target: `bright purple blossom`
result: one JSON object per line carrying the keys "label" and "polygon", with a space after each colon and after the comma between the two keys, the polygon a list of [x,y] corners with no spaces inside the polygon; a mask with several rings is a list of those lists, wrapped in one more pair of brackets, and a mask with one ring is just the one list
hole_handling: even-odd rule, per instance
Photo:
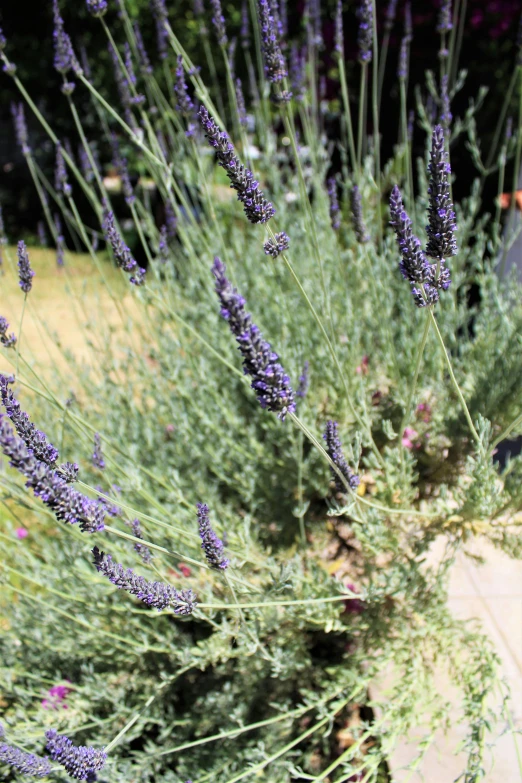
{"label": "bright purple blossom", "polygon": [[[455,213],[450,196],[450,190],[449,177],[451,170],[445,146],[444,130],[439,124],[433,131],[429,167],[429,185],[428,189],[429,199],[428,216],[429,222],[426,228],[428,237],[426,254],[437,259],[442,263],[445,258],[453,256],[457,253]],[[450,285],[449,271],[445,268],[440,271],[444,278],[439,286],[446,290]]]}

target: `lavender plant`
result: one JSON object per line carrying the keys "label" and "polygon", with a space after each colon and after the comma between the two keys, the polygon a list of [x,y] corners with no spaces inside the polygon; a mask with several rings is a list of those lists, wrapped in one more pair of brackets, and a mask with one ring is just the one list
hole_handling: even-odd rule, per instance
{"label": "lavender plant", "polygon": [[[184,47],[182,24],[161,0],[136,15],[134,5],[119,0],[117,26],[102,0],[85,0],[90,22],[106,34],[120,96],[116,106],[83,59],[80,69],[56,0],[53,6],[56,69],[77,84],[64,92],[77,134],[69,148],[15,73],[8,33],[0,41],[4,71],[32,116],[28,126],[17,100],[14,122],[50,236],[61,253],[65,234],[85,255],[70,254],[63,270],[31,250],[38,282],[29,298],[34,273],[25,244],[5,248],[7,296],[0,324],[1,470],[0,713],[11,744],[0,744],[0,768],[41,774],[51,763],[40,756],[45,736],[55,775],[77,779],[239,783],[242,779],[385,782],[393,749],[426,721],[415,770],[437,730],[456,718],[430,663],[436,659],[460,692],[468,758],[462,771],[467,783],[480,781],[499,682],[496,654],[486,637],[452,615],[446,602],[449,565],[478,535],[516,557],[522,553],[513,525],[522,508],[521,457],[511,457],[505,470],[493,458],[503,439],[522,434],[522,362],[519,349],[522,309],[519,282],[498,278],[494,264],[511,240],[480,208],[481,171],[468,199],[453,202],[449,130],[470,127],[476,104],[463,117],[451,118],[455,65],[450,41],[432,117],[420,98],[415,119],[426,136],[426,156],[413,163],[407,128],[411,10],[408,5],[398,76],[402,128],[392,158],[381,168],[379,144],[393,124],[378,117],[382,73],[397,7],[358,3],[359,96],[352,95],[340,2],[336,16],[335,61],[339,79],[339,149],[324,144],[319,62],[328,33],[318,2],[306,6],[306,47],[289,37],[286,4],[265,0],[237,7],[196,4],[191,22],[201,33],[201,64]],[[66,276],[68,310],[76,327],[74,348],[67,348],[58,317],[39,319],[48,278],[55,287]],[[31,130],[39,123],[58,152],[55,187],[35,156]],[[44,346],[37,346],[20,325],[16,338],[9,330],[26,301]],[[522,144],[515,129],[489,173],[499,175]],[[374,682],[388,666],[400,675],[390,694],[374,694]],[[115,166],[125,201],[121,211],[103,170]],[[425,565],[430,545],[441,536],[446,542],[441,565]],[[442,3],[438,32],[453,35],[450,3]],[[473,330],[466,301],[471,284],[479,285],[482,299],[473,311]],[[146,50],[141,34],[156,27],[157,56]],[[52,688],[65,689],[67,710],[49,701]],[[240,45],[231,58],[228,39],[241,19]],[[211,22],[220,51],[215,62],[206,32]],[[98,298],[89,295],[88,267],[100,282]],[[365,134],[367,102],[372,107],[373,137]],[[227,184],[236,192],[245,212],[239,212]],[[196,105],[202,132],[191,127]],[[77,193],[85,196],[85,213],[76,206]],[[384,25],[383,49],[373,48]]]}

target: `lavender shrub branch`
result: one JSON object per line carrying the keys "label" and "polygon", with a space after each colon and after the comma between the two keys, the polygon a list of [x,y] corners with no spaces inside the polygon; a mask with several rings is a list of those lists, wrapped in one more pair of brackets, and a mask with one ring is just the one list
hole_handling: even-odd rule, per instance
{"label": "lavender shrub branch", "polygon": [[159,611],[171,607],[175,614],[185,616],[191,614],[197,606],[196,598],[192,590],[177,591],[174,587],[165,583],[148,581],[144,577],[136,575],[131,568],[126,569],[120,564],[113,563],[111,556],[102,552],[95,546],[92,551],[94,558],[94,563],[98,571],[108,578],[112,584],[136,597],[148,606]]}
{"label": "lavender shrub branch", "polygon": [[244,373],[252,377],[251,386],[254,390],[262,407],[277,413],[279,418],[283,421],[287,413],[294,413],[296,408],[293,391],[290,384],[290,379],[278,361],[278,355],[272,351],[270,344],[263,339],[258,327],[252,323],[250,314],[246,312],[244,299],[226,277],[226,267],[216,256],[212,270],[216,280],[216,291],[221,303],[221,315],[227,320],[231,330],[235,336],[242,356]]}
{"label": "lavender shrub branch", "polygon": [[224,168],[231,183],[231,187],[236,190],[239,200],[243,203],[245,213],[251,223],[266,223],[275,213],[274,207],[264,196],[252,172],[242,164],[236,154],[227,134],[221,131],[205,107],[201,106],[199,112],[199,118],[210,145],[215,148],[219,166]]}

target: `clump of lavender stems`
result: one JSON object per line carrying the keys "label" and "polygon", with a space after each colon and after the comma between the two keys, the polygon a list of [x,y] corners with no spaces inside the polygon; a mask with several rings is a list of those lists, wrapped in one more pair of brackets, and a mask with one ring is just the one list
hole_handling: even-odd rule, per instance
{"label": "clump of lavender stems", "polygon": [[[325,431],[323,438],[326,443],[326,450],[330,458],[344,477],[350,489],[355,490],[360,483],[360,479],[349,467],[343,452],[341,442],[338,433],[338,423],[329,419],[326,425]],[[347,488],[336,471],[330,467],[336,489],[340,492],[346,493]]]}
{"label": "clump of lavender stems", "polygon": [[205,107],[201,106],[199,112],[199,118],[209,143],[215,148],[219,166],[223,167],[231,183],[231,187],[236,190],[239,200],[243,203],[245,213],[251,223],[265,223],[276,213],[272,204],[266,200],[260,188],[251,171],[242,164],[236,154],[227,134],[221,131]]}
{"label": "clump of lavender stems", "polygon": [[295,412],[295,401],[289,378],[281,365],[277,362],[278,356],[263,338],[257,326],[252,323],[251,316],[245,309],[245,300],[227,279],[225,266],[216,256],[212,270],[216,281],[216,291],[221,304],[221,314],[227,321],[232,332],[235,336],[242,356],[244,373],[252,377],[251,386],[254,390],[262,407],[277,413],[280,419],[284,420],[286,414]]}
{"label": "clump of lavender stems", "polygon": [[112,584],[136,597],[148,606],[159,611],[171,607],[175,614],[185,616],[191,614],[197,606],[195,594],[190,589],[178,591],[172,586],[165,583],[148,581],[144,578],[134,573],[132,569],[126,569],[120,564],[113,563],[111,556],[94,547],[92,551],[94,558],[94,563],[98,571],[108,578]]}
{"label": "clump of lavender stems", "polygon": [[46,731],[47,747],[52,759],[61,764],[70,776],[77,780],[97,781],[97,774],[105,765],[108,756],[103,749],[97,749],[86,746],[76,746],[64,735],[60,734],[53,729]]}
{"label": "clump of lavender stems", "polygon": [[219,569],[226,570],[229,564],[229,560],[224,557],[224,545],[212,528],[209,517],[209,510],[207,504],[197,503],[197,511],[199,530],[199,534],[202,541],[201,546],[205,553],[206,560],[211,567]]}

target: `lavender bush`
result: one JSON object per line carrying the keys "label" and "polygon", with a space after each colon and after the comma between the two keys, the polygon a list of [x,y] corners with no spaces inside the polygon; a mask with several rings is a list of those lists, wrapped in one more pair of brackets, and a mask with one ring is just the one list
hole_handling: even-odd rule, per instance
{"label": "lavender bush", "polygon": [[[24,321],[0,312],[1,472],[0,713],[6,736],[0,748],[0,772],[66,779],[176,783],[265,779],[271,783],[389,781],[387,760],[401,739],[424,727],[412,769],[420,766],[438,728],[453,724],[453,708],[439,690],[440,666],[459,689],[466,740],[465,783],[487,779],[485,748],[510,714],[488,637],[452,616],[446,602],[449,567],[474,537],[481,536],[514,557],[522,556],[515,520],[522,509],[522,458],[494,461],[500,441],[522,434],[521,288],[515,277],[499,277],[512,236],[502,233],[500,207],[492,217],[481,210],[481,190],[488,175],[504,186],[508,161],[520,166],[522,134],[500,126],[486,164],[476,137],[475,115],[484,95],[456,118],[450,105],[460,86],[458,29],[445,2],[438,29],[443,55],[410,106],[407,89],[411,25],[407,14],[398,78],[398,136],[393,157],[381,166],[380,137],[393,131],[379,114],[379,94],[397,7],[360,2],[351,23],[356,33],[357,107],[346,75],[343,3],[336,12],[335,77],[341,99],[328,105],[320,88],[325,37],[319,2],[308,2],[298,39],[289,41],[286,3],[261,0],[237,9],[242,47],[237,48],[228,6],[195,4],[194,19],[201,32],[202,63],[191,61],[180,40],[174,9],[157,0],[137,19],[130,3],[87,0],[90,24],[103,26],[121,102],[106,100],[106,84],[94,83],[78,42],[70,39],[57,0],[49,7],[55,24],[55,64],[77,134],[73,146],[61,138],[18,76],[8,31],[0,32],[4,76],[21,92],[14,114],[24,157],[42,205],[43,228],[57,247],[62,275],[77,262],[66,247],[62,224],[95,265],[112,320],[104,324],[91,310],[71,273],[68,303],[90,358],[61,349],[58,323],[40,326],[49,348],[63,353],[54,368],[46,366],[23,337]],[[9,244],[0,236],[5,272],[21,285],[20,301],[39,325],[38,284],[25,243]],[[452,195],[451,146],[464,133],[479,173],[461,204]],[[39,167],[29,136],[38,122],[58,152],[55,188]],[[340,113],[340,170],[335,170],[322,137],[326,110]],[[376,697],[373,683],[388,666],[399,675],[389,694]],[[116,167],[127,211],[120,213],[106,172]],[[427,551],[441,535],[446,543],[440,564],[426,566]],[[90,140],[82,123],[86,105],[96,115],[99,138]],[[157,30],[157,56],[145,49],[140,24]],[[424,140],[425,156],[412,161],[412,133]],[[213,56],[224,62],[226,81],[219,86]],[[90,218],[80,218],[78,193],[88,201]],[[472,284],[481,290],[478,306],[467,302]],[[112,150],[112,160],[99,161],[97,150]],[[248,78],[238,83],[238,61]],[[200,74],[205,60],[211,86]],[[161,208],[151,204],[151,183]],[[522,91],[522,65],[514,70]]]}

